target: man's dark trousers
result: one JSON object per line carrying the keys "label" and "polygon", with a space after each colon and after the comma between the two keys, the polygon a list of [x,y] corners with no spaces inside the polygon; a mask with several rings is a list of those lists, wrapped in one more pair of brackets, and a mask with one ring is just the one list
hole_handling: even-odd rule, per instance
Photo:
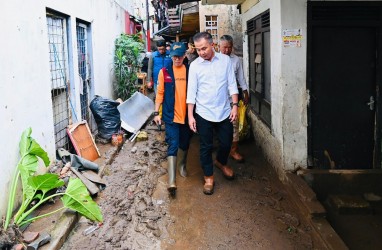
{"label": "man's dark trousers", "polygon": [[212,122],[204,119],[200,115],[196,114],[196,118],[197,130],[199,134],[200,144],[200,159],[204,174],[204,176],[213,176],[213,162],[212,155],[213,141],[214,129],[215,131],[219,142],[219,146],[216,159],[219,162],[224,165],[228,164],[227,163],[231,147],[233,136],[233,126],[228,117],[220,122]]}

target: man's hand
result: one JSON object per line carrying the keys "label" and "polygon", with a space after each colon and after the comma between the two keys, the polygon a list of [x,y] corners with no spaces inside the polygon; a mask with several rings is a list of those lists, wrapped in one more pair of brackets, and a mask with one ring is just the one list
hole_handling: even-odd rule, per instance
{"label": "man's hand", "polygon": [[152,80],[147,82],[146,81],[146,85],[148,89],[152,89],[153,87],[153,81]]}
{"label": "man's hand", "polygon": [[161,119],[160,115],[158,115],[154,117],[154,121],[157,125],[161,125]]}
{"label": "man's hand", "polygon": [[231,122],[232,123],[237,120],[238,107],[237,105],[233,105],[231,110],[229,118]]}
{"label": "man's hand", "polygon": [[249,102],[249,97],[248,90],[244,90],[243,93],[243,97],[244,95],[243,100],[243,101],[246,106]]}
{"label": "man's hand", "polygon": [[188,118],[189,124],[190,129],[195,133],[197,133],[196,126],[196,121],[193,116]]}
{"label": "man's hand", "polygon": [[195,133],[197,133],[196,125],[196,121],[193,114],[194,114],[193,112],[194,108],[194,104],[187,104],[188,114],[188,121],[190,129]]}

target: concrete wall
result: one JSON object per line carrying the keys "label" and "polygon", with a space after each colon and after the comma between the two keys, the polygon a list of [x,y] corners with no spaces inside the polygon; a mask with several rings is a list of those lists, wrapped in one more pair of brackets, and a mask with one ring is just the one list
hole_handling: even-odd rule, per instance
{"label": "concrete wall", "polygon": [[238,8],[237,10],[237,5],[227,5],[223,4],[213,5],[202,5],[200,1],[199,6],[199,13],[200,27],[200,31],[205,31],[205,16],[212,15],[218,15],[218,37],[227,34],[232,36],[234,40],[234,51],[238,56],[242,56],[243,47],[243,43],[242,24]]}
{"label": "concrete wall", "polygon": [[[306,83],[306,28],[307,24],[306,13],[306,0],[292,0],[286,1],[277,0],[273,1],[261,1],[242,14],[242,19],[244,34],[246,29],[246,22],[267,10],[270,10],[270,14],[271,58],[271,105],[272,123],[271,128],[267,127],[255,114],[251,114],[254,135],[256,140],[261,146],[267,158],[275,167],[281,173],[286,170],[293,170],[299,167],[306,167],[307,163],[307,125],[306,108],[307,104]],[[303,39],[301,47],[284,47],[282,41],[282,33],[283,29],[296,29],[298,28],[302,30]],[[245,36],[243,48],[243,56],[244,67],[248,80],[248,37]]]}
{"label": "concrete wall", "polygon": [[[94,88],[91,93],[113,98],[112,75],[112,68],[114,49],[114,41],[118,35],[124,31],[124,9],[113,0],[88,0],[78,1],[74,0],[60,1],[49,0],[43,1],[29,1],[15,0],[13,1],[1,1],[0,6],[2,13],[0,20],[0,26],[3,33],[0,49],[1,68],[0,73],[0,114],[1,128],[0,137],[1,141],[0,146],[0,217],[5,214],[11,177],[15,171],[19,159],[18,144],[22,131],[28,127],[32,127],[33,131],[32,135],[48,154],[51,160],[55,160],[55,145],[51,91],[48,41],[46,17],[46,7],[68,16],[70,52],[69,56],[71,76],[70,80],[74,109],[80,115],[79,87],[80,79],[72,76],[78,76],[76,38],[76,18],[80,19],[91,24],[91,45],[93,53],[92,60],[93,67],[92,69]],[[127,6],[129,4],[127,0],[118,2]]]}

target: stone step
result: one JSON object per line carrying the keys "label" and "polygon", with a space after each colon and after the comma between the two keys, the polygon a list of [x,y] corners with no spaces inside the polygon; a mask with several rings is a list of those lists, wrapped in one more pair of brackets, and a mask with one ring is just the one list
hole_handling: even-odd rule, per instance
{"label": "stone step", "polygon": [[358,195],[348,195],[342,194],[340,195],[329,195],[327,201],[328,205],[332,207],[337,213],[342,214],[369,214],[373,213],[373,210],[369,202],[365,200],[362,196]]}

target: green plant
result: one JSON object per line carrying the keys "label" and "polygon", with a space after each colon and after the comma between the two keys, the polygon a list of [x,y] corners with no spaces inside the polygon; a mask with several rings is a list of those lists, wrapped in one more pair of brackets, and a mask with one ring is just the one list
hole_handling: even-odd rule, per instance
{"label": "green plant", "polygon": [[115,82],[115,89],[117,96],[125,100],[129,98],[137,89],[136,83],[137,79],[137,73],[141,65],[141,53],[144,49],[144,45],[142,41],[138,35],[133,35],[121,34],[119,38],[116,39],[115,44],[114,66]]}
{"label": "green plant", "polygon": [[[22,187],[22,203],[19,209],[13,219],[15,224],[20,226],[38,219],[52,214],[66,208],[74,210],[91,220],[98,221],[102,221],[102,215],[99,207],[92,199],[83,183],[78,179],[70,179],[67,187],[65,193],[60,193],[50,194],[50,191],[64,185],[63,181],[59,179],[58,175],[49,173],[41,175],[34,175],[38,166],[38,158],[42,159],[46,168],[50,162],[47,154],[31,136],[32,129],[28,128],[23,133],[19,145],[21,158],[18,163],[16,172],[13,177],[11,185],[6,218],[4,224],[4,228],[6,231],[11,219],[16,195],[16,191],[19,178],[21,179]],[[45,202],[56,196],[60,196],[64,206],[52,212],[29,219],[26,218],[37,208]],[[31,205],[32,201],[36,201],[35,205]]]}

